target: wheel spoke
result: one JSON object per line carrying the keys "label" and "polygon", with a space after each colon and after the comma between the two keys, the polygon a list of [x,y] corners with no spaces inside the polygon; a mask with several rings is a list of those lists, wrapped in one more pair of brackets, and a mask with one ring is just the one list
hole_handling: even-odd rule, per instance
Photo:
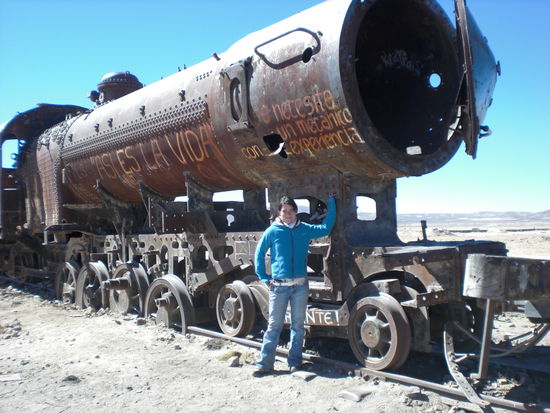
{"label": "wheel spoke", "polygon": [[392,334],[391,330],[391,326],[390,324],[386,324],[384,325],[383,325],[380,332],[381,332],[380,336],[382,341],[384,342],[391,343],[391,336]]}
{"label": "wheel spoke", "polygon": [[91,307],[95,310],[108,305],[108,296],[101,283],[109,278],[109,274],[105,265],[101,261],[96,262],[90,262],[80,269],[76,277],[76,267],[74,263],[66,263],[67,279],[76,280],[74,287],[69,284],[64,284],[63,289],[63,300],[70,300],[74,291],[75,302],[78,307],[82,308]]}
{"label": "wheel spoke", "polygon": [[372,359],[378,358],[380,354],[376,348],[368,348],[368,357]]}
{"label": "wheel spoke", "polygon": [[378,350],[379,350],[381,357],[385,357],[389,352],[391,348],[391,342],[381,342],[380,345]]}

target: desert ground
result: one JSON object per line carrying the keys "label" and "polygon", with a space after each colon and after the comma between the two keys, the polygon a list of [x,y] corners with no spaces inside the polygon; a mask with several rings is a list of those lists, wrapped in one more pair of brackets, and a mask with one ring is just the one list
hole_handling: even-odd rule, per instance
{"label": "desert ground", "polygon": [[[61,303],[53,298],[53,290],[48,282],[30,285],[10,281],[3,276],[0,280],[0,412],[92,412],[101,411],[148,412],[152,411],[233,412],[465,412],[469,407],[431,392],[374,378],[349,377],[346,372],[317,363],[306,367],[316,375],[307,380],[288,373],[285,361],[281,358],[276,364],[277,374],[260,378],[251,377],[258,351],[237,344],[192,334],[185,335],[150,323],[133,315],[118,315],[101,310],[97,313]],[[429,225],[427,232],[430,240],[460,239],[492,239],[506,242],[510,255],[550,259],[550,230],[528,230],[506,231],[499,227],[475,228],[469,226],[447,228]],[[483,384],[483,393],[550,407],[550,378],[528,374],[524,369],[490,367],[488,380]],[[413,353],[399,372],[406,374],[416,372],[423,378],[445,383],[452,382],[440,354],[420,355]],[[495,335],[511,334],[514,329],[531,328],[524,317],[505,313],[496,318]],[[305,340],[307,352],[313,352],[320,348],[330,357],[350,350],[345,344],[327,339],[320,341]],[[423,237],[419,226],[411,225],[400,230],[401,239],[408,241]],[[549,348],[550,339],[548,335],[539,346]],[[349,389],[358,390],[359,397],[350,397]]]}
{"label": "desert ground", "polygon": [[[428,240],[439,241],[480,240],[488,240],[504,242],[508,249],[508,256],[543,259],[550,260],[550,219],[538,221],[527,221],[503,220],[500,216],[498,221],[470,218],[451,224],[447,221],[442,222],[435,220],[427,222],[428,227],[426,231]],[[399,238],[405,242],[414,241],[423,237],[420,223],[413,223],[409,220],[399,226]]]}

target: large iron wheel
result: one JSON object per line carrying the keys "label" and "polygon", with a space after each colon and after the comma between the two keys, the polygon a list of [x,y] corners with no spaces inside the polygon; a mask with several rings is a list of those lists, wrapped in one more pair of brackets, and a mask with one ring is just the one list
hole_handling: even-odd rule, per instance
{"label": "large iron wheel", "polygon": [[117,266],[108,284],[110,289],[109,300],[111,310],[118,313],[125,314],[129,312],[135,312],[139,314],[143,314],[145,309],[145,302],[146,296],[149,286],[149,280],[146,272],[142,265],[135,262],[129,262]]}
{"label": "large iron wheel", "polygon": [[183,281],[175,275],[169,274],[154,280],[150,286],[145,301],[145,316],[155,320],[156,325],[162,325],[179,330],[184,334],[187,330],[187,326],[194,324],[194,308],[189,291]]}
{"label": "large iron wheel", "polygon": [[351,311],[348,327],[348,339],[353,352],[358,361],[367,367],[375,370],[390,369],[396,369],[404,363],[408,356],[411,344],[411,329],[404,310],[396,299],[385,293],[381,292],[379,296],[367,297],[358,301]]}
{"label": "large iron wheel", "polygon": [[95,310],[104,307],[108,307],[108,292],[103,286],[103,282],[109,279],[108,270],[101,260],[96,262],[90,262],[82,267],[79,272],[76,285],[75,300],[76,305],[80,308],[87,308],[89,307]]}
{"label": "large iron wheel", "polygon": [[62,264],[56,274],[55,285],[56,298],[67,304],[75,303],[75,294],[78,276],[80,268],[78,264],[75,261],[71,260]]}
{"label": "large iron wheel", "polygon": [[237,280],[232,283],[224,285],[218,293],[216,304],[216,313],[219,326],[225,334],[232,336],[246,336],[252,329],[256,316],[255,306],[252,294],[247,285],[242,281]]}

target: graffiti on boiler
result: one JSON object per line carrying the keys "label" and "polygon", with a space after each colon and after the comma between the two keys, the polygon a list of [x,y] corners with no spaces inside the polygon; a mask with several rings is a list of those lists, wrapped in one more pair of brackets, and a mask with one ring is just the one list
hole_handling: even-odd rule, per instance
{"label": "graffiti on boiler", "polygon": [[[74,162],[67,167],[67,171],[77,179],[70,180],[74,182],[86,179],[91,171],[103,180],[116,180],[124,185],[136,188],[139,184],[138,176],[148,176],[159,170],[170,170],[177,166],[190,169],[207,180],[230,182],[235,176],[232,166],[226,159],[215,141],[213,128],[210,122],[204,122],[196,127],[165,133],[149,139],[125,145],[125,146],[94,155],[89,158]],[[212,159],[216,161],[215,169],[206,163]],[[223,174],[218,173],[221,169]]]}
{"label": "graffiti on boiler", "polygon": [[[330,90],[326,90],[315,94],[296,99],[290,99],[283,102],[271,105],[271,111],[264,106],[261,112],[262,120],[267,123],[273,118],[277,123],[275,131],[287,144],[286,149],[287,155],[299,155],[305,153],[311,156],[324,149],[331,149],[341,146],[348,146],[354,144],[361,144],[366,143],[353,125],[353,117],[348,107],[340,108],[335,101]],[[262,158],[270,154],[258,144],[244,146],[241,150],[244,157],[251,160]]]}

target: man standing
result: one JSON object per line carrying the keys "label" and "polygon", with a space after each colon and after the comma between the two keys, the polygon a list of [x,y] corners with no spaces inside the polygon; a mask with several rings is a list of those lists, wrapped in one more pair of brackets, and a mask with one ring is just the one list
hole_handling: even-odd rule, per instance
{"label": "man standing", "polygon": [[[332,229],[336,218],[336,204],[333,194],[329,199],[329,210],[322,224],[318,225],[313,225],[301,222],[297,218],[297,206],[294,200],[286,196],[282,198],[278,207],[278,216],[271,226],[265,231],[258,245],[255,255],[255,266],[258,277],[269,286],[269,314],[268,327],[264,335],[259,361],[253,375],[257,377],[272,373],[274,364],[276,349],[283,326],[288,302],[291,306],[291,330],[288,362],[291,373],[299,368],[302,363],[302,349],[304,333],[304,323],[309,291],[307,276],[307,253],[310,240],[328,235]],[[270,249],[271,275],[266,273],[265,256]]]}

